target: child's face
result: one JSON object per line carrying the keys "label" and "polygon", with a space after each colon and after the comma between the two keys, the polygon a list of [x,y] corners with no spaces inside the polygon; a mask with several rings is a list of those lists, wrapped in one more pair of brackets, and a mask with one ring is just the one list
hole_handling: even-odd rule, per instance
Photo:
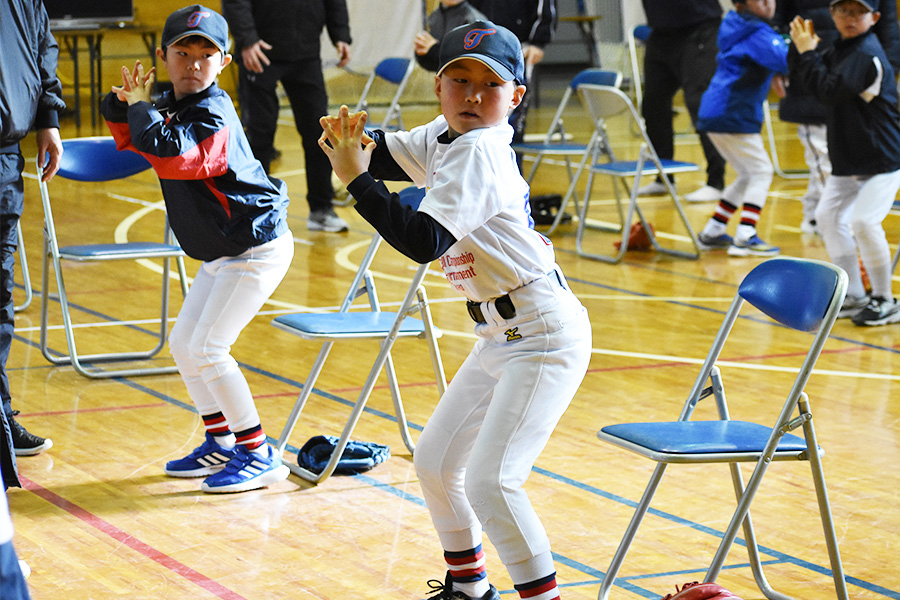
{"label": "child's face", "polygon": [[507,117],[509,110],[519,105],[525,93],[525,86],[503,80],[489,68],[478,60],[464,58],[449,64],[435,81],[435,92],[440,101],[441,110],[452,130],[460,135],[476,129],[489,127],[502,123]]}
{"label": "child's face", "polygon": [[775,0],[746,0],[746,6],[748,11],[766,20],[772,19],[775,13],[776,8],[776,4]]}
{"label": "child's face", "polygon": [[198,36],[177,41],[166,49],[165,54],[161,49],[157,49],[157,56],[162,60],[172,83],[176,100],[189,95],[203,91],[211,85],[226,65],[230,63],[232,58],[230,54],[223,55],[216,46],[204,38]]}
{"label": "child's face", "polygon": [[856,37],[867,32],[880,18],[880,13],[869,11],[868,8],[854,0],[847,0],[831,6],[831,13],[837,29],[843,39],[848,39]]}

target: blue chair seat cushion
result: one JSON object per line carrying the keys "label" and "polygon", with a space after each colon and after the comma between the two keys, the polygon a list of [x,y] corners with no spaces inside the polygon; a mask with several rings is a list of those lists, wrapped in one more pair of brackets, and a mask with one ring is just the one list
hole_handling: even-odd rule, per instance
{"label": "blue chair seat cushion", "polygon": [[[632,176],[637,173],[637,161],[614,161],[610,162],[601,162],[594,165],[593,170],[599,173],[608,174],[618,176]],[[661,159],[662,166],[668,173],[690,172],[699,170],[699,165],[694,163],[665,159]],[[643,168],[641,172],[644,175],[651,175],[655,174],[659,171],[653,162],[648,160],[643,164]]]}
{"label": "blue chair seat cushion", "polygon": [[575,154],[580,154],[584,152],[586,147],[584,144],[562,142],[556,143],[552,142],[548,143],[540,142],[525,142],[512,145],[513,150],[519,152],[531,152],[535,153],[539,152],[548,153]]}
{"label": "blue chair seat cushion", "polygon": [[[397,312],[382,311],[378,312],[309,313],[293,313],[279,316],[272,320],[274,325],[289,332],[314,336],[357,337],[363,336],[382,337],[388,334],[397,317]],[[412,317],[405,317],[398,332],[399,336],[410,336],[424,334],[424,323],[419,319]]]}
{"label": "blue chair seat cushion", "polygon": [[[634,423],[619,424],[603,427],[601,431],[608,435],[614,436],[659,453],[672,454],[699,454],[758,452],[762,451],[771,433],[771,428],[751,422],[731,420],[698,421]],[[778,451],[791,452],[802,451],[806,449],[805,439],[791,434],[786,434],[779,442]]]}
{"label": "blue chair seat cushion", "polygon": [[131,254],[140,254],[140,258],[148,258],[147,253],[156,253],[162,256],[184,255],[182,249],[178,246],[152,242],[129,242],[125,243],[77,245],[61,247],[60,252],[61,257],[74,257],[84,259],[101,259],[105,257],[118,258]]}

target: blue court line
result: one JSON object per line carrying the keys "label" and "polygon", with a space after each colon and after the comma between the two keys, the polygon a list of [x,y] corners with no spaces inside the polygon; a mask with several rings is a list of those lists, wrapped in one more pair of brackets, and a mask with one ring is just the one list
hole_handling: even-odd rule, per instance
{"label": "blue court line", "polygon": [[[535,466],[532,471],[585,492],[634,508],[637,503],[615,494],[551,471]],[[633,584],[632,580],[661,577],[675,573],[706,573],[702,571],[679,571],[617,577],[614,585],[645,598],[658,599],[659,593],[650,591]],[[764,561],[764,564],[789,563],[814,572],[831,577],[831,569],[789,555],[761,545],[759,549],[761,553],[773,556],[774,560]],[[365,484],[410,502],[422,508],[426,508],[422,498],[363,474],[353,476]],[[724,532],[651,507],[648,513],[720,539]],[[604,572],[554,552],[554,560],[575,570],[596,578],[594,582],[587,582],[580,585],[596,585],[606,576]],[[179,407],[196,412],[194,407],[144,386],[130,379],[116,378],[121,382],[132,388]],[[895,599],[900,599],[900,593],[870,582],[845,574],[847,583]],[[241,367],[261,375],[275,379],[301,389],[303,385],[295,380],[272,374],[262,369],[241,363]],[[338,396],[314,389],[316,395],[351,407],[354,403]],[[396,418],[392,415],[366,407],[364,412],[396,422]],[[288,443],[285,449],[296,454],[300,449]],[[746,542],[738,536],[735,541],[736,545],[746,546]],[[409,422],[409,428],[420,431],[423,427]],[[741,568],[749,565],[730,565],[730,569]],[[272,443],[277,441],[270,437]]]}
{"label": "blue court line", "polygon": [[[634,507],[636,503],[617,495],[535,466],[535,472],[595,495]],[[760,545],[760,551],[777,557],[780,562],[788,562],[818,573],[831,576],[831,570]],[[678,523],[721,539],[724,533],[650,507],[649,513]],[[145,387],[127,378],[114,378],[129,386],[171,404],[196,413],[196,409],[190,405]],[[423,507],[425,501],[395,487],[358,474],[367,484]],[[661,574],[649,574],[644,576],[618,577],[615,585],[646,598],[657,598],[658,594],[631,584],[630,579],[656,577]],[[900,593],[845,574],[848,583],[895,599],[900,599]],[[301,389],[302,383],[241,362],[242,368]],[[561,555],[554,555],[555,559],[579,571],[602,578],[604,573]],[[649,295],[582,280],[569,279],[587,285],[638,296]],[[315,395],[352,407],[355,402],[320,390],[314,390]],[[668,302],[720,314],[725,312],[713,308],[677,301]],[[396,418],[391,414],[366,407],[364,412],[396,422]],[[886,348],[848,339],[844,341],[876,349],[900,353],[900,349]],[[116,320],[71,303],[70,306],[107,320]],[[36,347],[39,345],[14,334],[15,339]],[[132,329],[155,335],[155,333],[129,324]],[[408,427],[421,432],[422,426],[410,423]],[[742,538],[736,538],[735,543],[739,545],[747,545]],[[765,324],[780,325],[771,321],[756,319]],[[298,449],[288,444],[287,448],[296,453]]]}

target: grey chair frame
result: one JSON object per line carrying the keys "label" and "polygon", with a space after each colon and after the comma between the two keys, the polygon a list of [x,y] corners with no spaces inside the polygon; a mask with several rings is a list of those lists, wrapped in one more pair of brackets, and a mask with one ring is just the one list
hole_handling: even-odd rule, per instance
{"label": "grey chair frame", "polygon": [[[48,183],[40,180],[41,169],[38,165],[38,178],[44,214],[43,231],[43,249],[41,297],[40,348],[43,355],[52,365],[63,366],[70,365],[82,376],[93,379],[169,374],[177,373],[176,365],[156,366],[120,366],[154,358],[164,347],[167,336],[169,320],[168,314],[171,265],[174,261],[184,297],[188,291],[188,280],[184,260],[185,253],[173,239],[173,235],[166,219],[161,242],[136,242],[89,244],[59,246]],[[162,262],[160,324],[154,347],[147,350],[79,354],[76,343],[75,329],[65,283],[63,265],[68,262],[92,263],[159,258]],[[53,299],[59,301],[67,346],[66,354],[52,350],[49,345],[49,305]],[[54,271],[57,294],[52,294],[50,288],[50,270]],[[70,142],[88,141],[100,138],[76,138],[62,141],[64,148]],[[56,176],[66,178],[62,168]]]}
{"label": "grey chair frame", "polygon": [[[714,425],[722,422],[758,428],[754,449],[704,453],[700,451],[666,452],[638,443],[617,426],[605,427],[597,434],[599,439],[636,453],[657,463],[602,582],[597,599],[607,600],[626,556],[669,464],[728,463],[737,505],[703,580],[713,583],[723,568],[724,562],[737,537],[738,531],[742,527],[754,579],[761,592],[770,600],[794,600],[789,596],[774,590],[766,578],[749,509],[771,462],[804,460],[809,462],[831,567],[836,596],[840,600],[849,599],[822,463],[823,451],[818,442],[808,395],[804,390],[831,330],[846,294],[847,274],[832,264],[819,261],[783,258],[768,261],[799,261],[821,266],[834,272],[834,288],[802,363],[773,425],[769,427],[731,420],[720,369],[716,363],[745,303],[740,291],[736,294],[718,330],[677,421],[652,424],[666,429],[657,430],[657,435],[666,434],[670,439],[680,431],[686,435],[690,430],[682,427]],[[699,402],[708,397],[714,397],[719,421],[690,421]],[[754,463],[752,474],[745,485],[740,468],[742,462]],[[791,436],[788,432],[802,428],[803,437]],[[793,448],[781,447],[786,438],[792,438]]]}
{"label": "grey chair frame", "polygon": [[[695,163],[660,159],[653,147],[644,127],[642,119],[628,96],[617,87],[587,84],[578,86],[578,92],[593,121],[596,135],[592,147],[586,152],[566,193],[566,198],[573,194],[582,174],[586,170],[588,175],[583,199],[578,216],[578,224],[576,234],[576,250],[579,256],[612,263],[620,262],[628,249],[628,242],[631,226],[636,216],[647,234],[654,249],[662,253],[683,258],[696,259],[700,256],[699,244],[676,191],[668,177],[661,177],[667,188],[668,195],[692,245],[692,252],[662,246],[644,216],[639,204],[638,190],[642,176],[680,173],[697,171],[700,167]],[[589,224],[587,219],[594,174],[608,175],[612,177],[619,224],[613,226]],[[637,161],[617,160],[607,133],[607,120],[618,115],[625,116],[639,133],[642,140]],[[618,252],[612,255],[588,252],[584,247],[584,236],[588,229],[622,234]],[[618,183],[622,183],[628,193],[628,205],[623,209],[623,202]]]}
{"label": "grey chair frame", "polygon": [[[320,341],[322,345],[276,443],[276,449],[284,455],[291,435],[310,397],[335,342],[339,341],[368,339],[380,342],[380,350],[370,369],[329,461],[320,473],[313,472],[290,460],[284,460],[292,472],[310,483],[321,483],[333,473],[358,421],[362,415],[382,369],[386,373],[396,418],[402,440],[411,454],[415,448],[406,418],[391,350],[399,338],[416,338],[427,340],[439,397],[446,390],[446,377],[437,341],[442,332],[434,326],[423,282],[431,265],[419,265],[397,312],[382,311],[374,281],[370,268],[382,240],[381,235],[375,234],[337,312],[316,315],[316,320],[326,326],[309,326],[306,322],[311,313],[296,313],[275,318],[272,324],[277,328],[307,340]],[[367,300],[367,310],[363,312],[351,311],[354,301],[364,296]],[[414,322],[409,318],[416,314],[420,318]]]}

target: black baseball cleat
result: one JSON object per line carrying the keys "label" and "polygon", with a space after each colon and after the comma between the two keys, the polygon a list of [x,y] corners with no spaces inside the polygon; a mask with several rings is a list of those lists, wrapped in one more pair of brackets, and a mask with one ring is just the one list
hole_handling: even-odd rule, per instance
{"label": "black baseball cleat", "polygon": [[16,456],[31,456],[36,455],[52,447],[53,443],[51,439],[37,436],[29,432],[19,423],[15,420],[14,415],[18,415],[19,411],[14,411],[9,419],[13,442],[14,450]]}
{"label": "black baseball cleat", "polygon": [[451,576],[448,571],[444,582],[434,579],[427,581],[427,585],[431,588],[430,594],[428,600],[501,600],[499,593],[495,587],[491,584],[488,591],[482,596],[478,598],[473,598],[459,591],[453,590]]}

